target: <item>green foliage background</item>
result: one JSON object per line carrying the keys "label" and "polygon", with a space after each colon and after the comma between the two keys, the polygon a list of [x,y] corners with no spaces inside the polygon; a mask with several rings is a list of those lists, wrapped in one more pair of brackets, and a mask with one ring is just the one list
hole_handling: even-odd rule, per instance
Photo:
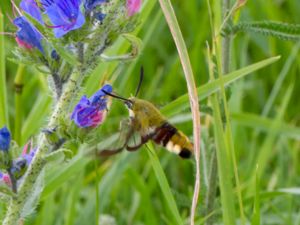
{"label": "green foliage background", "polygon": [[[254,224],[282,224],[289,225],[300,224],[299,201],[300,187],[299,172],[300,128],[299,79],[299,44],[257,34],[237,33],[232,40],[231,72],[272,56],[282,55],[280,60],[235,82],[230,86],[228,106],[235,150],[243,200],[243,211],[248,221]],[[187,224],[191,203],[195,173],[193,160],[185,161],[155,145],[155,150],[159,158],[159,165],[146,147],[135,153],[124,152],[117,156],[95,162],[92,158],[79,154],[65,163],[50,169],[47,174],[41,202],[33,215],[27,218],[24,224],[48,225],[57,224],[96,224],[97,207],[101,218],[105,214],[115,219],[116,224],[140,224],[153,225],[178,223],[176,213],[177,209],[182,220]],[[145,1],[141,14],[141,22],[136,35],[143,40],[142,52],[136,60],[128,63],[104,62],[91,74],[82,92],[90,95],[100,87],[100,82],[107,78],[114,82],[115,90],[124,97],[134,93],[139,77],[139,68],[143,64],[146,77],[139,97],[149,100],[161,108],[179,97],[187,93],[186,85],[177,51],[158,3],[151,0]],[[15,41],[11,37],[5,36],[5,46],[0,46],[6,53],[6,67],[9,125],[15,136],[20,132],[19,145],[24,145],[31,136],[38,133],[47,121],[47,116],[51,111],[51,99],[47,84],[47,77],[35,69],[26,65],[24,69],[23,79],[24,87],[20,102],[15,98],[14,79],[21,66],[9,61]],[[195,0],[185,1],[173,0],[172,2],[188,49],[198,87],[209,82],[206,48],[206,41],[211,42],[211,32],[207,5],[205,0]],[[251,0],[242,9],[239,21],[271,20],[299,24],[300,2],[296,0]],[[198,205],[196,224],[204,224],[209,216],[205,211],[205,198],[212,152],[215,148],[215,138],[212,131],[210,103],[206,97],[201,103],[203,114],[202,122],[201,187],[200,201]],[[117,132],[119,121],[127,116],[127,112],[121,103],[114,101],[111,111],[99,134],[99,148],[111,140],[111,135]],[[186,109],[174,114],[166,114],[171,122],[192,138],[192,126],[190,110]],[[215,204],[213,214],[215,223],[224,224],[222,213],[225,206],[221,202],[219,190],[212,200]],[[127,43],[120,39],[106,54],[113,55],[125,53],[128,49]],[[234,188],[233,210],[234,221],[240,222],[238,199]],[[8,0],[2,0],[0,4],[2,13],[12,15],[11,6]],[[6,16],[4,26],[7,32],[15,29]],[[234,165],[230,160],[228,167],[229,178],[235,186],[231,170]],[[5,209],[3,201],[0,205],[0,219],[4,215]],[[157,178],[165,175],[170,186]],[[217,18],[222,13],[214,6],[213,11]],[[176,204],[168,197],[168,191],[173,194]],[[21,121],[21,128],[16,130],[16,120]],[[215,5],[220,5],[221,1],[215,1]],[[79,151],[84,152],[84,145]]]}

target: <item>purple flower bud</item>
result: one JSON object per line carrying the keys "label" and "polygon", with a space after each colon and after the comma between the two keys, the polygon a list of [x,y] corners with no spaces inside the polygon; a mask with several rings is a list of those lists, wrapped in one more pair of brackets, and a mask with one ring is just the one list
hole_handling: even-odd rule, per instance
{"label": "purple flower bud", "polygon": [[88,13],[98,6],[109,1],[105,0],[85,0],[84,5],[84,9],[85,7],[86,12],[88,12]]}
{"label": "purple flower bud", "polygon": [[[28,167],[31,162],[33,158],[34,157],[37,150],[37,148],[32,148],[32,143],[28,143],[24,146],[24,148],[23,149],[21,158],[26,160],[27,165]],[[30,150],[28,153],[28,149],[29,145],[30,144]]]}
{"label": "purple flower bud", "polygon": [[43,54],[44,52],[41,42],[42,38],[42,36],[36,28],[31,24],[27,21],[25,17],[21,16],[22,17],[18,17],[12,22],[19,28],[18,31],[16,33],[16,40],[20,47],[22,47],[28,49],[38,48]]}
{"label": "purple flower bud", "polygon": [[8,129],[4,125],[4,127],[0,129],[0,151],[2,151],[7,152],[9,149],[11,139],[11,135]]}
{"label": "purple flower bud", "polygon": [[10,172],[16,180],[17,180],[22,177],[25,173],[27,168],[28,168],[29,164],[28,164],[26,159],[22,158],[16,158],[18,159],[14,159],[11,167],[9,168]]}
{"label": "purple flower bud", "polygon": [[22,0],[20,4],[20,8],[34,18],[42,24],[44,24],[43,19],[42,21],[42,16],[41,11],[38,5],[35,0]]}
{"label": "purple flower bud", "polygon": [[60,57],[56,50],[52,50],[51,54],[51,58],[55,60],[55,61],[59,61],[60,59]]}
{"label": "purple flower bud", "polygon": [[72,30],[74,30],[78,29],[83,26],[85,22],[85,18],[80,10],[80,6],[81,0],[41,0],[41,4],[45,10],[45,12],[48,16],[53,25],[54,26],[49,26],[53,28],[54,28],[54,33],[57,38],[59,38],[63,36]]}
{"label": "purple flower bud", "polygon": [[9,175],[6,173],[4,173],[0,172],[0,184],[3,183],[9,186],[11,186],[11,181]]}
{"label": "purple flower bud", "polygon": [[105,85],[98,91],[92,96],[89,99],[85,96],[83,96],[75,107],[71,116],[71,120],[74,120],[75,124],[78,126],[83,128],[88,127],[95,127],[101,123],[103,122],[105,115],[107,104],[106,94],[103,91],[103,90],[109,93],[113,92],[112,91],[112,86],[107,84],[108,85]]}
{"label": "purple flower bud", "polygon": [[27,165],[28,167],[31,162],[35,154],[37,149],[36,148],[32,150],[31,151],[29,154],[23,154],[22,156],[25,160],[26,158]]}
{"label": "purple flower bud", "polygon": [[87,14],[89,14],[94,18],[99,21],[103,21],[103,20],[106,16],[107,15],[96,9],[96,8],[102,4],[108,2],[108,0],[85,0],[84,5],[86,15]]}
{"label": "purple flower bud", "polygon": [[138,12],[140,10],[142,2],[141,0],[127,0],[126,4],[127,12],[128,16],[132,16]]}

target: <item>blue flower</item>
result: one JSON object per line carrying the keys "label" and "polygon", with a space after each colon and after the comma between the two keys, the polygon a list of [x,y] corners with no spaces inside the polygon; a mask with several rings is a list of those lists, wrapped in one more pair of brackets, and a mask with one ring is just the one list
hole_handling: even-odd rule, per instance
{"label": "blue flower", "polygon": [[42,16],[41,11],[38,5],[35,0],[22,0],[20,4],[20,8],[34,18],[42,24],[44,24],[43,19],[42,21]]}
{"label": "blue flower", "polygon": [[112,91],[112,86],[107,84],[108,85],[105,85],[98,91],[92,96],[89,99],[85,96],[83,96],[75,107],[71,116],[71,120],[74,120],[75,124],[80,127],[84,128],[85,127],[95,127],[101,123],[102,123],[105,117],[105,111],[107,107],[107,100],[106,95],[103,91],[103,90],[109,93],[113,92]]}
{"label": "blue flower", "polygon": [[42,38],[42,36],[36,28],[31,24],[27,21],[25,17],[21,16],[22,17],[18,17],[12,22],[19,28],[18,31],[16,33],[16,40],[20,47],[23,47],[27,49],[38,48],[43,54],[44,52],[41,42]]}
{"label": "blue flower", "polygon": [[80,6],[81,0],[41,0],[41,4],[45,10],[45,12],[48,16],[53,25],[54,26],[49,26],[53,28],[54,28],[54,33],[57,38],[59,38],[63,36],[69,32],[69,31],[78,29],[83,26],[85,22],[85,18],[80,10]]}
{"label": "blue flower", "polygon": [[0,150],[3,151],[7,152],[9,149],[11,139],[11,135],[8,129],[4,125],[4,127],[0,129]]}

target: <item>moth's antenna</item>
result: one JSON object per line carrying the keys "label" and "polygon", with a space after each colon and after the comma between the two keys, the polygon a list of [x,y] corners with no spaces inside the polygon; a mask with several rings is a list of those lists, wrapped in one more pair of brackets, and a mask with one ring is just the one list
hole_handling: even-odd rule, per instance
{"label": "moth's antenna", "polygon": [[120,96],[118,96],[114,94],[108,92],[104,90],[102,90],[105,94],[115,98],[120,99],[124,101],[129,101],[129,100]]}
{"label": "moth's antenna", "polygon": [[141,66],[140,71],[140,78],[139,83],[135,94],[135,98],[137,96],[140,90],[142,82],[143,82],[144,72],[143,66]]}

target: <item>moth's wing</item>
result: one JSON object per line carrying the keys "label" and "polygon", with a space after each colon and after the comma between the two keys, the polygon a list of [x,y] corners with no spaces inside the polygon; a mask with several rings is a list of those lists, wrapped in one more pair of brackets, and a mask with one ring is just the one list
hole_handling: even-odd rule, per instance
{"label": "moth's wing", "polygon": [[103,156],[108,156],[116,154],[122,151],[126,146],[131,139],[133,139],[133,137],[135,134],[132,124],[130,119],[125,119],[120,122],[120,124],[119,133],[117,141],[114,142],[112,146],[107,148],[108,149],[100,149],[98,155]]}

